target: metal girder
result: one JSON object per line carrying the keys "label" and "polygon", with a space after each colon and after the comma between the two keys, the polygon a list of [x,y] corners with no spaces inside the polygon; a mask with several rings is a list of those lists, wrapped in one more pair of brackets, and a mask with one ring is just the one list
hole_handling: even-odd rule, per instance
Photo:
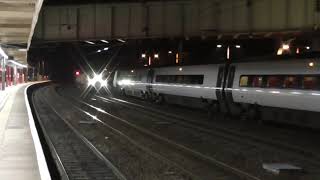
{"label": "metal girder", "polygon": [[39,22],[34,39],[48,41],[64,41],[106,39],[126,38],[127,39],[181,37],[191,37],[195,36],[199,37],[216,36],[221,37],[225,35],[236,37],[245,34],[268,34],[276,32],[285,33],[285,32],[308,31],[319,27],[320,23],[320,12],[317,11],[313,2],[309,0],[186,0],[182,1],[133,3],[91,4],[85,5],[51,6],[44,8]]}

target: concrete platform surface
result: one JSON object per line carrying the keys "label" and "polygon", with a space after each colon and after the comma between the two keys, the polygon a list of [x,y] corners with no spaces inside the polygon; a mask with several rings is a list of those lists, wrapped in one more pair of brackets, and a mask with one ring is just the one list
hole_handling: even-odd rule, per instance
{"label": "concrete platform surface", "polygon": [[26,106],[25,90],[29,84],[20,85],[15,88],[12,88],[7,100],[0,113],[0,180],[29,180],[50,179],[49,173],[40,143],[37,132],[33,132],[35,129],[32,115],[30,119],[30,108]]}

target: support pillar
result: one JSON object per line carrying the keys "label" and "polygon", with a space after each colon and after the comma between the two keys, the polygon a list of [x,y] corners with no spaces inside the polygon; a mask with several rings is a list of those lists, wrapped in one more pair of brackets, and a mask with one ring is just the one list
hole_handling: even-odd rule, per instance
{"label": "support pillar", "polygon": [[17,85],[18,78],[17,71],[17,67],[18,66],[14,65],[13,70],[13,85]]}
{"label": "support pillar", "polygon": [[1,88],[2,86],[1,90],[4,91],[6,86],[5,82],[6,78],[5,72],[6,70],[5,64],[5,60],[3,56],[1,59],[1,66],[2,72],[1,70],[2,75],[1,78],[2,76],[1,81]]}

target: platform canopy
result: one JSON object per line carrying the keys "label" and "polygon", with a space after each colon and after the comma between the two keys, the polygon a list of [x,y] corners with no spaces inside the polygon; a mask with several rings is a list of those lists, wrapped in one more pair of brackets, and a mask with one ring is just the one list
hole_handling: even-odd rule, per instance
{"label": "platform canopy", "polygon": [[0,40],[1,46],[9,57],[14,59],[20,63],[27,64],[27,51],[30,45],[32,37],[34,33],[34,29],[37,22],[39,13],[43,3],[43,0],[0,0]]}

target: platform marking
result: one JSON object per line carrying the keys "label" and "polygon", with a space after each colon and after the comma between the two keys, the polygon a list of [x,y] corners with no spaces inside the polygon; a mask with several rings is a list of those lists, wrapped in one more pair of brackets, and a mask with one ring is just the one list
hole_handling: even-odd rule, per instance
{"label": "platform marking", "polygon": [[42,147],[40,141],[39,136],[37,131],[32,113],[27,95],[27,89],[33,84],[26,86],[24,93],[26,106],[28,115],[29,123],[30,128],[34,144],[36,152],[38,166],[41,180],[51,180],[51,178],[47,164]]}
{"label": "platform marking", "polygon": [[0,103],[0,112],[1,112],[7,101],[9,97],[9,93],[7,93]]}

